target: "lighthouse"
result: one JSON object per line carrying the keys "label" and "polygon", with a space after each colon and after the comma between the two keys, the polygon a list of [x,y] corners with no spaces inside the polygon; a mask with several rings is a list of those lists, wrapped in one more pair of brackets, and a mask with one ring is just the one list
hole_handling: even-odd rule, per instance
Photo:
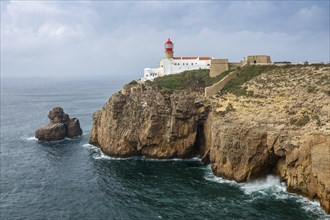
{"label": "lighthouse", "polygon": [[170,37],[165,43],[165,57],[169,59],[173,59],[173,51],[174,45],[173,43],[170,39]]}
{"label": "lighthouse", "polygon": [[201,69],[210,69],[211,62],[212,58],[210,57],[173,57],[174,50],[173,52],[174,44],[169,37],[164,46],[165,48],[165,56],[159,63],[157,68],[144,68],[144,77],[140,79],[143,82],[148,80],[153,81],[155,78],[160,77],[167,75],[180,73],[184,71],[194,70]]}

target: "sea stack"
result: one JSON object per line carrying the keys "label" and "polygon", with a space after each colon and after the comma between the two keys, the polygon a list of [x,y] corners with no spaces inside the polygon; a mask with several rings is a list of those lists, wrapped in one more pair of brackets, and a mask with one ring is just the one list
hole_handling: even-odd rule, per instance
{"label": "sea stack", "polygon": [[69,138],[78,136],[82,135],[82,129],[80,128],[80,124],[78,119],[76,118],[70,118],[68,114],[65,113],[61,107],[54,107],[48,114],[48,118],[50,119],[50,123],[36,130],[35,135],[36,138],[40,141],[55,141],[64,139],[65,137],[69,137]]}

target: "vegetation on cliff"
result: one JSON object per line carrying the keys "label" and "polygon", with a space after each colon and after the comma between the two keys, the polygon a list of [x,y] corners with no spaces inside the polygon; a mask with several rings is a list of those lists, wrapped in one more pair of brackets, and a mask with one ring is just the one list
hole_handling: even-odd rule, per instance
{"label": "vegetation on cliff", "polygon": [[228,83],[223,89],[224,92],[229,92],[234,94],[238,96],[245,95],[250,95],[245,88],[241,87],[242,84],[263,73],[267,71],[271,70],[277,67],[273,65],[261,66],[257,65],[259,66],[249,66],[242,70],[241,71],[239,75],[234,79],[228,82]]}
{"label": "vegetation on cliff", "polygon": [[186,71],[182,73],[178,74],[168,75],[161,77],[156,78],[153,82],[148,83],[162,89],[164,91],[186,90],[188,89],[197,90],[202,89],[215,83],[219,81],[230,73],[232,70],[227,71],[220,74],[219,76],[215,77],[210,77],[209,74],[209,70],[205,69],[198,69],[200,70],[196,70]]}
{"label": "vegetation on cliff", "polygon": [[252,179],[270,172],[277,174],[281,179],[286,182],[288,191],[298,193],[313,199],[319,198],[325,212],[330,213],[330,119],[329,115],[330,109],[330,70],[329,65],[291,65],[289,66],[250,66],[243,70],[237,78],[228,83],[223,94],[211,98],[212,111],[207,120],[207,125],[210,139],[210,159],[213,170],[217,175],[238,181],[243,181]]}
{"label": "vegetation on cliff", "polygon": [[[309,68],[315,71],[323,70],[330,72],[330,65],[318,64],[314,64],[312,65],[293,65],[295,66],[289,65],[282,66],[268,65],[255,65],[249,66],[242,70],[241,70],[239,75],[234,79],[228,82],[228,84],[223,88],[222,93],[231,93],[237,96],[252,96],[254,95],[253,91],[249,91],[246,86],[242,85],[247,82],[264,73],[269,74],[267,75],[275,74],[275,78],[277,73],[282,72],[282,75],[285,71],[288,75],[291,72],[295,73],[300,71],[304,71]],[[307,91],[310,93],[316,93],[318,89],[318,85],[323,86],[321,85],[326,85],[330,86],[330,75],[323,75],[320,77],[318,77],[317,74],[315,76],[317,80],[316,85],[307,85]],[[278,79],[274,82],[271,75],[267,80],[259,80],[262,85],[267,89],[270,85],[279,86],[278,82],[282,80]],[[323,89],[326,94],[330,95],[330,90]]]}
{"label": "vegetation on cliff", "polygon": [[[224,94],[206,98],[198,89],[219,80],[228,72],[217,78],[209,79],[207,70],[190,71],[180,74],[156,78],[154,82],[142,83],[132,82],[111,97],[104,107],[93,114],[93,127],[91,131],[89,142],[101,148],[103,152],[113,156],[125,157],[130,156],[143,156],[153,158],[186,158],[197,156],[210,163],[213,171],[217,175],[240,182],[253,180],[271,173],[278,175],[287,185],[289,191],[298,193],[313,199],[319,199],[326,212],[330,213],[330,141],[330,120],[329,116],[330,106],[329,88],[330,82],[330,68],[326,65],[319,66],[307,65],[293,65],[289,66],[251,66],[243,69],[237,78],[231,81],[224,90]],[[171,93],[162,93],[163,89]]]}

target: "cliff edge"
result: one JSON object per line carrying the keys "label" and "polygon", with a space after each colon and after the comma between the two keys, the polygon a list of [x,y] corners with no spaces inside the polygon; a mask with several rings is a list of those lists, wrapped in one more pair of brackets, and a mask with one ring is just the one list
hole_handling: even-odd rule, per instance
{"label": "cliff edge", "polygon": [[330,213],[330,69],[328,65],[300,65],[296,66],[251,66],[246,68],[234,79],[229,82],[219,94],[206,98],[203,91],[204,84],[197,81],[185,87],[173,88],[173,82],[177,83],[176,79],[171,79],[172,84],[161,88],[159,82],[141,84],[136,82],[127,85],[119,92],[113,95],[103,108],[94,113],[92,130],[90,136],[90,143],[100,147],[102,151],[112,156],[126,157],[136,155],[157,158],[187,158],[197,156],[210,163],[213,171],[217,175],[240,182],[253,180],[271,173],[279,176],[281,180],[286,182],[288,191],[299,193],[311,199],[319,199],[322,206],[326,212]]}
{"label": "cliff edge", "polygon": [[127,85],[119,92],[113,95],[100,111],[99,110],[93,114],[93,125],[90,136],[89,143],[100,147],[102,151],[112,156],[125,157],[138,155],[155,158],[187,158],[197,156],[200,151],[202,146],[199,142],[198,135],[198,128],[206,119],[209,110],[202,92],[184,90],[171,93],[165,92],[158,88],[150,85],[137,83],[132,83]]}

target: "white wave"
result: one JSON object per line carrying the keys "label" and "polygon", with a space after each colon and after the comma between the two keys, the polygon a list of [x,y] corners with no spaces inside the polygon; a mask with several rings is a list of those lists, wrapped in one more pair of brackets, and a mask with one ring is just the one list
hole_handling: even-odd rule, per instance
{"label": "white wave", "polygon": [[66,137],[65,136],[64,140],[72,141],[76,140],[81,139],[82,136],[78,136],[74,137],[70,137],[72,138]]}
{"label": "white wave", "polygon": [[94,159],[99,160],[126,160],[130,158],[126,158],[112,157],[107,155],[103,153],[101,149],[96,147],[92,145],[91,145],[94,150],[96,150],[96,152],[93,156]]}
{"label": "white wave", "polygon": [[274,198],[280,200],[293,199],[300,203],[302,208],[308,212],[317,213],[322,219],[326,220],[330,220],[330,215],[326,215],[320,205],[319,201],[312,201],[300,195],[294,193],[290,193],[286,191],[286,185],[284,182],[280,182],[279,178],[273,175],[269,175],[265,178],[257,180],[252,182],[244,183],[238,183],[234,181],[224,179],[220,177],[215,176],[212,172],[210,166],[207,166],[208,169],[205,175],[205,179],[213,182],[217,182],[223,184],[229,184],[233,186],[237,186],[242,189],[245,194],[250,195],[257,193],[260,195],[256,197],[252,196],[250,202],[261,197],[268,196],[274,196]]}
{"label": "white wave", "polygon": [[228,180],[221,177],[215,176],[213,173],[210,165],[206,166],[206,172],[204,178],[205,179],[212,182],[222,183],[231,185],[236,186],[238,186],[238,183],[236,181],[232,180]]}
{"label": "white wave", "polygon": [[27,141],[35,141],[39,140],[35,137],[34,136],[26,138]]}
{"label": "white wave", "polygon": [[307,198],[300,195],[295,194],[291,193],[288,193],[290,198],[296,199],[295,200],[299,203],[300,203],[302,208],[308,212],[311,212],[316,213],[320,216],[323,217],[318,219],[326,220],[330,220],[330,215],[327,215],[322,208],[318,200],[310,200]]}
{"label": "white wave", "polygon": [[99,148],[91,144],[88,143],[86,144],[81,145],[86,148],[95,149],[99,149]]}
{"label": "white wave", "polygon": [[134,160],[153,161],[161,162],[176,161],[201,161],[200,158],[196,157],[188,159],[177,158],[163,159],[149,158],[142,156],[121,157],[114,157],[104,154],[100,148],[88,143],[84,144],[82,146],[93,150],[95,153],[93,156],[93,158],[99,160],[99,159],[114,160]]}
{"label": "white wave", "polygon": [[91,144],[88,143],[81,145],[86,148],[90,149],[94,152],[93,153],[92,157],[97,160],[121,160],[136,159],[133,157],[122,158],[116,157],[112,157],[105,154],[104,154],[100,148]]}
{"label": "white wave", "polygon": [[278,192],[285,192],[286,190],[285,184],[280,182],[279,178],[271,175],[268,175],[266,178],[257,180],[252,182],[244,183],[239,184],[241,188],[247,194],[251,194],[255,192],[258,192],[264,194],[265,191]]}
{"label": "white wave", "polygon": [[212,175],[205,175],[204,178],[205,179],[209,181],[220,183],[223,183],[231,185],[238,186],[238,183],[232,180],[223,179],[223,178]]}

